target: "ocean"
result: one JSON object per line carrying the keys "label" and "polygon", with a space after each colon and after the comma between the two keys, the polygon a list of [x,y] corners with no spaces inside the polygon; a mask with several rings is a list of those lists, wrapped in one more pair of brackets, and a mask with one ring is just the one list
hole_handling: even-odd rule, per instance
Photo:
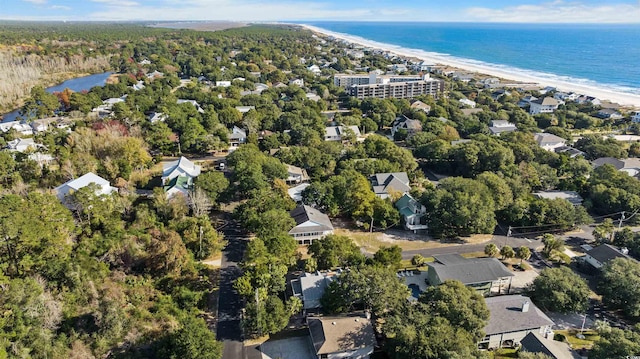
{"label": "ocean", "polygon": [[415,50],[429,54],[446,55],[458,61],[476,65],[497,67],[504,71],[529,75],[544,79],[564,81],[624,93],[640,95],[640,25],[576,24],[437,23],[397,22],[349,22],[305,21],[306,24],[334,32],[362,38],[406,49]]}

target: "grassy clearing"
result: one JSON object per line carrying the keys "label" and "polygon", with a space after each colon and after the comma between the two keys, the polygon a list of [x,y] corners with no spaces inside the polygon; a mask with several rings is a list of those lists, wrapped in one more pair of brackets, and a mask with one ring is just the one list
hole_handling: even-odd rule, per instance
{"label": "grassy clearing", "polygon": [[565,337],[567,342],[575,349],[585,348],[589,349],[601,338],[596,331],[590,330],[586,330],[581,333],[585,336],[585,339],[580,339],[575,336],[579,333],[579,330],[571,329],[569,330],[558,330],[553,332],[556,334],[561,334]]}
{"label": "grassy clearing", "polygon": [[388,236],[386,236],[382,233],[376,232],[371,233],[359,231],[354,231],[346,229],[336,229],[335,234],[340,235],[347,236],[353,239],[355,243],[369,253],[374,253],[381,247],[387,247],[397,245],[405,251],[412,250],[416,250],[434,248],[450,246],[452,244],[444,244],[434,240],[409,240],[393,239]]}
{"label": "grassy clearing", "polygon": [[492,358],[496,359],[509,358],[518,358],[517,349],[507,348],[502,348],[494,351],[490,352],[489,357]]}

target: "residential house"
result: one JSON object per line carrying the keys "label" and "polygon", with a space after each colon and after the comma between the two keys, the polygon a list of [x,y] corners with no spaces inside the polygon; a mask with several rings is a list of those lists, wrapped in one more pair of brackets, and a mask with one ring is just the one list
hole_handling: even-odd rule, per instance
{"label": "residential house", "polygon": [[335,359],[343,358],[358,359],[364,359],[369,358],[377,344],[375,334],[370,320],[368,316],[356,315],[351,314],[347,316],[341,316],[311,317],[307,318],[307,322],[314,349],[318,358]]}
{"label": "residential house", "polygon": [[501,97],[505,96],[509,96],[512,94],[508,91],[503,89],[500,89],[493,91],[491,94],[492,99],[496,100],[496,101],[500,99]]}
{"label": "residential house", "polygon": [[549,199],[551,200],[556,199],[563,199],[568,201],[574,206],[579,206],[583,204],[583,199],[577,192],[573,191],[540,191],[532,194],[538,198]]}
{"label": "residential house", "polygon": [[434,256],[435,261],[428,264],[428,284],[436,286],[447,280],[457,280],[485,296],[490,295],[495,292],[501,294],[503,285],[508,283],[507,294],[510,289],[511,284],[511,280],[514,274],[510,271],[496,258],[465,258],[458,254],[447,254],[445,255]]}
{"label": "residential house", "polygon": [[304,312],[317,310],[322,307],[320,300],[329,284],[342,272],[340,270],[336,272],[331,271],[329,272],[304,273],[297,278],[291,281],[292,289],[294,295],[302,300]]}
{"label": "residential house", "polygon": [[536,332],[529,332],[520,342],[522,352],[541,353],[548,356],[553,359],[581,359],[582,357],[575,352],[571,348],[567,343],[553,340],[554,339],[547,338]]}
{"label": "residential house", "polygon": [[7,150],[13,152],[17,152],[24,153],[28,151],[34,151],[44,146],[40,144],[35,143],[34,138],[28,138],[24,139],[18,138],[11,141],[7,142]]}
{"label": "residential house", "polygon": [[325,236],[333,233],[334,228],[328,216],[309,206],[305,205],[299,205],[289,213],[296,223],[296,224],[288,233],[297,241],[299,245],[306,245],[311,244],[313,240],[319,239]]}
{"label": "residential house", "polygon": [[302,193],[306,188],[310,186],[310,184],[308,183],[302,183],[298,185],[287,190],[289,197],[293,199],[296,203],[301,203],[302,201]]}
{"label": "residential house", "polygon": [[168,117],[166,114],[159,112],[152,112],[149,116],[149,121],[152,123],[160,122],[164,122]]}
{"label": "residential house", "polygon": [[231,148],[236,148],[240,145],[246,143],[247,135],[245,130],[240,128],[236,126],[234,126],[229,136],[229,140]]}
{"label": "residential house", "polygon": [[166,197],[170,198],[176,195],[182,195],[185,199],[189,200],[189,192],[193,186],[192,178],[184,176],[177,176],[167,181],[163,187]]}
{"label": "residential house", "polygon": [[505,347],[513,347],[520,343],[531,332],[539,334],[545,337],[553,337],[553,333],[551,329],[554,324],[552,320],[531,302],[530,298],[520,295],[508,295],[486,298],[485,300],[490,313],[490,317],[487,324],[484,329],[485,336],[479,343],[479,348],[490,349]]}
{"label": "residential house", "polygon": [[321,70],[319,66],[315,64],[308,67],[307,66],[307,70],[311,72],[315,75],[319,75],[321,74]]}
{"label": "residential house", "polygon": [[581,104],[589,103],[596,106],[602,105],[600,100],[596,98],[591,96],[582,95],[575,99],[575,101],[576,103]]}
{"label": "residential house", "polygon": [[635,123],[640,123],[640,111],[634,111],[634,113],[631,117],[631,121]]}
{"label": "residential house", "polygon": [[530,106],[531,102],[534,101],[538,100],[539,99],[535,97],[530,95],[526,95],[528,96],[524,96],[518,103],[518,106],[522,108],[529,106]]}
{"label": "residential house", "polygon": [[394,192],[401,195],[408,193],[411,190],[410,181],[406,172],[398,172],[394,173],[380,173],[372,175],[370,178],[374,193],[379,197],[383,199],[387,198]]}
{"label": "residential house", "polygon": [[304,79],[297,78],[292,80],[288,83],[291,85],[295,85],[300,87],[304,87]]}
{"label": "residential house", "polygon": [[189,103],[195,107],[199,113],[204,113],[204,111],[198,102],[194,100],[178,99],[176,104]]}
{"label": "residential house", "polygon": [[558,136],[548,133],[534,133],[534,139],[538,145],[540,147],[548,151],[553,152],[558,148],[566,145],[567,140]]}
{"label": "residential house", "polygon": [[306,98],[312,101],[317,102],[321,100],[321,97],[315,93],[309,92],[305,94]]}
{"label": "residential house", "polygon": [[143,89],[145,88],[144,81],[140,80],[135,84],[130,87],[135,91],[138,91]]}
{"label": "residential house", "polygon": [[619,171],[625,172],[631,176],[636,177],[640,176],[640,158],[636,158],[618,159],[611,157],[603,157],[592,161],[592,165],[596,168],[607,164],[611,165]]}
{"label": "residential house", "polygon": [[144,59],[142,60],[137,64],[142,65],[150,65],[151,63],[151,61],[147,59]]}
{"label": "residential house", "polygon": [[152,80],[156,79],[157,78],[163,77],[164,74],[163,73],[156,70],[157,71],[155,71],[151,73],[146,74],[146,78]]}
{"label": "residential house", "polygon": [[561,101],[573,101],[577,100],[580,96],[580,95],[573,92],[566,93],[564,92],[556,92],[553,96],[554,99]]}
{"label": "residential house", "polygon": [[255,110],[255,106],[236,106],[235,109],[241,113],[243,114],[248,112],[252,110]]}
{"label": "residential house", "polygon": [[290,184],[294,183],[296,184],[310,180],[306,170],[302,168],[295,166],[286,164],[288,176],[286,180],[287,183]]}
{"label": "residential house", "polygon": [[422,123],[418,120],[411,119],[404,115],[400,115],[402,116],[397,117],[392,124],[391,134],[395,139],[395,134],[400,130],[405,130],[408,137],[410,137],[415,134],[422,131]]}
{"label": "residential house", "polygon": [[95,192],[96,195],[108,195],[118,190],[110,185],[109,181],[93,173],[90,172],[78,178],[68,181],[53,189],[56,193],[57,198],[67,206],[72,206],[72,204],[66,197],[76,191],[93,184],[97,185]]}
{"label": "residential house", "polygon": [[351,134],[355,135],[357,140],[361,135],[359,128],[354,125],[352,126],[331,126],[325,128],[325,132],[324,141],[343,141],[343,138]]}
{"label": "residential house", "polygon": [[598,117],[604,119],[609,119],[614,120],[623,118],[622,114],[616,110],[614,109],[609,108],[606,108],[599,110],[596,115]]}
{"label": "residential house", "polygon": [[426,213],[426,207],[409,195],[405,193],[394,205],[398,210],[403,220],[405,229],[414,231],[428,229],[427,225],[423,223],[423,219]]}
{"label": "residential house", "polygon": [[574,158],[580,156],[584,157],[585,153],[584,152],[572,147],[568,146],[562,146],[555,148],[555,152],[559,154],[564,153],[566,153],[570,158]]}
{"label": "residential house", "polygon": [[[431,111],[431,107],[423,102],[419,100],[412,100],[410,106],[411,109],[420,110],[425,111],[423,112],[428,113]],[[640,119],[637,121],[640,122]]]}
{"label": "residential house", "polygon": [[554,98],[550,97],[544,97],[546,98],[534,100],[530,102],[530,107],[529,114],[533,115],[545,113],[552,113],[559,108],[560,102]]}
{"label": "residential house", "polygon": [[494,120],[490,122],[490,126],[489,129],[492,134],[496,136],[500,136],[502,134],[500,133],[508,132],[512,132],[517,130],[517,129],[516,125],[508,121],[504,120]]}
{"label": "residential house", "polygon": [[64,117],[51,117],[49,118],[37,119],[31,122],[30,125],[34,133],[40,133],[48,131],[51,125],[65,124],[65,120]]}
{"label": "residential house", "polygon": [[602,244],[586,252],[586,254],[582,260],[596,269],[600,269],[607,263],[616,258],[632,259],[628,254],[628,250],[625,248],[619,249],[611,245],[607,244]]}
{"label": "residential house", "polygon": [[165,163],[163,166],[162,181],[164,185],[169,181],[177,177],[186,177],[189,181],[189,185],[191,185],[192,181],[195,177],[199,176],[201,172],[201,166],[194,164],[193,162],[182,156],[177,160]]}
{"label": "residential house", "polygon": [[462,105],[469,106],[471,108],[475,108],[476,106],[476,102],[468,99],[467,98],[464,98],[459,100],[459,101]]}
{"label": "residential house", "polygon": [[5,122],[0,123],[0,131],[7,132],[11,130],[15,130],[18,133],[25,136],[33,135],[33,128],[29,124],[25,122],[15,121],[11,121]]}

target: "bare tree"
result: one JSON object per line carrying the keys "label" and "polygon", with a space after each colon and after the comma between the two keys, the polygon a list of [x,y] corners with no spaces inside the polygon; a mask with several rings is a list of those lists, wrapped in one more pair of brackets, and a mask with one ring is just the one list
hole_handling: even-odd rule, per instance
{"label": "bare tree", "polygon": [[197,187],[189,192],[189,202],[194,215],[194,216],[199,217],[208,214],[212,206],[212,204],[208,196],[205,191]]}

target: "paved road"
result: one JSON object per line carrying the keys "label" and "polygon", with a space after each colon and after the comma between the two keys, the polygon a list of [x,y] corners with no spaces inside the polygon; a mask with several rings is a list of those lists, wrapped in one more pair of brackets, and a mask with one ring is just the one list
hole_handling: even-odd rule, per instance
{"label": "paved road", "polygon": [[425,257],[431,257],[435,255],[452,254],[459,254],[484,251],[484,247],[489,243],[493,243],[500,247],[504,246],[505,244],[515,248],[522,246],[526,246],[532,249],[542,246],[541,240],[494,235],[492,239],[484,243],[478,244],[452,244],[451,246],[417,250],[403,251],[402,255],[403,259],[411,259],[414,255],[419,254]]}
{"label": "paved road", "polygon": [[228,244],[223,253],[221,264],[220,286],[218,304],[218,314],[217,339],[224,343],[223,359],[242,359],[246,357],[243,341],[241,326],[241,320],[242,302],[240,297],[233,287],[236,279],[241,275],[241,271],[237,264],[242,258],[246,244],[246,239],[244,234],[238,226],[235,221],[229,221],[221,231],[223,232]]}

